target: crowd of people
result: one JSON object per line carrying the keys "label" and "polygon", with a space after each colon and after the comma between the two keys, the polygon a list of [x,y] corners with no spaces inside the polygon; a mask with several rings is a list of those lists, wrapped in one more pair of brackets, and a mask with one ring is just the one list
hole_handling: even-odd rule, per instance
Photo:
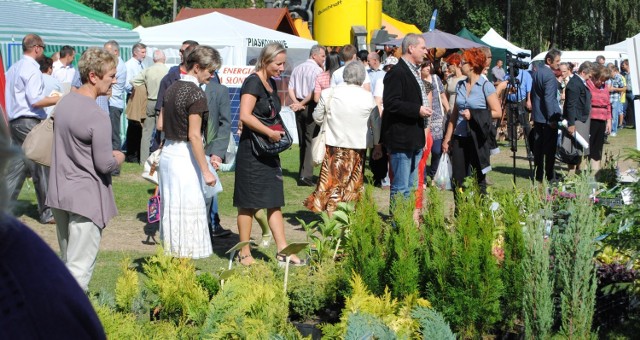
{"label": "crowd of people", "polygon": [[[483,194],[487,188],[486,174],[491,170],[491,156],[497,151],[496,122],[504,116],[504,104],[517,106],[517,118],[531,147],[537,182],[556,180],[555,164],[559,125],[566,121],[561,147],[566,143],[580,155],[569,167],[579,173],[582,158],[589,157],[592,169],[598,170],[604,142],[623,126],[630,93],[628,60],[621,64],[622,73],[614,64],[604,65],[604,60],[576,65],[561,62],[561,52],[551,48],[542,67],[517,74],[519,87],[512,89],[501,60],[490,72],[492,57],[489,48],[474,48],[452,53],[439,60],[430,54],[423,36],[408,33],[398,50],[369,52],[348,44],[334,51],[319,45],[312,46],[308,60],[294,67],[289,78],[283,76],[288,52],[279,42],[263,47],[252,74],[245,79],[240,92],[238,148],[234,159],[227,159],[227,150],[232,136],[229,92],[216,75],[223,61],[217,49],[186,39],[180,48],[181,64],[168,68],[162,50],[153,51],[153,65],[145,65],[146,46],[140,43],[132,46],[133,57],[124,63],[116,40],[85,50],[78,59],[72,46],[62,47],[56,61],[44,55],[44,40],[32,33],[22,40],[23,57],[8,70],[6,91],[8,126],[14,145],[21,146],[30,130],[49,115],[56,115],[51,167],[14,156],[7,170],[7,191],[14,202],[27,175],[33,177],[41,223],[56,223],[62,259],[83,290],[87,290],[104,228],[117,213],[111,182],[124,161],[141,162],[159,148],[158,187],[161,200],[160,237],[166,253],[178,257],[201,258],[211,256],[214,239],[231,233],[220,225],[216,192],[217,171],[235,170],[234,198],[240,242],[250,241],[252,221],[255,216],[262,228],[264,246],[274,238],[278,262],[304,266],[306,260],[280,253],[287,245],[282,208],[285,202],[283,174],[279,154],[257,151],[256,135],[273,144],[289,136],[283,123],[278,113],[285,104],[295,112],[300,147],[297,185],[315,187],[302,204],[311,211],[333,213],[341,202],[358,200],[363,192],[367,159],[376,186],[389,188],[391,213],[397,198],[416,194],[414,219],[419,223],[425,186],[431,185],[442,156],[447,153],[451,161],[453,194],[455,198],[471,176]],[[324,154],[318,178],[314,177],[314,139],[324,137]],[[246,266],[254,262],[249,245],[239,250],[237,261]],[[119,136],[123,112],[129,124],[124,141]],[[575,139],[577,133],[589,140],[589,148],[583,150]],[[287,80],[285,97],[278,94],[277,81]]]}

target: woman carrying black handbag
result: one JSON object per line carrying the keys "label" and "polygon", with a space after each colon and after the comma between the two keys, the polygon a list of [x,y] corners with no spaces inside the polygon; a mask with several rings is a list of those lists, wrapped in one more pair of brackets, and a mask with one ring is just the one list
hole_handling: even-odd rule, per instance
{"label": "woman carrying black handbag", "polygon": [[[272,77],[278,77],[283,72],[286,59],[286,50],[280,43],[271,43],[263,48],[257,62],[255,72],[245,80],[241,89],[240,108],[240,118],[243,128],[236,157],[235,183],[233,203],[238,209],[237,220],[240,242],[250,241],[252,219],[257,209],[266,208],[269,224],[278,252],[287,246],[284,231],[284,223],[281,208],[284,204],[283,174],[277,150],[271,153],[261,149],[266,145],[278,143],[288,134],[279,116],[281,105],[277,92],[276,84]],[[249,244],[241,249],[237,259],[244,265],[250,265],[255,261],[251,256]],[[301,260],[295,256],[291,256],[292,264],[302,264]],[[278,261],[284,261],[285,257],[278,254]]]}

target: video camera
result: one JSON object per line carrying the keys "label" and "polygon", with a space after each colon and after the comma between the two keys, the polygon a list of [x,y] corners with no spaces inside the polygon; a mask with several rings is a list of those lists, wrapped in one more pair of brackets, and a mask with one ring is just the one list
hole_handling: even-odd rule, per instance
{"label": "video camera", "polygon": [[521,60],[530,56],[531,55],[523,52],[521,52],[515,55],[508,51],[506,51],[507,68],[508,72],[511,77],[516,77],[520,70],[528,70],[530,63]]}

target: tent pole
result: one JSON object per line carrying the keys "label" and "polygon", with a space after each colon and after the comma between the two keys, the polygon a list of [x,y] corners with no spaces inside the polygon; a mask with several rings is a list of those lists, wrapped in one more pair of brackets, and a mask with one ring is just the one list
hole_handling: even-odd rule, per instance
{"label": "tent pole", "polygon": [[117,19],[117,0],[113,0],[113,4],[112,15],[113,18]]}
{"label": "tent pole", "polygon": [[174,22],[177,15],[177,0],[173,0],[173,18]]}

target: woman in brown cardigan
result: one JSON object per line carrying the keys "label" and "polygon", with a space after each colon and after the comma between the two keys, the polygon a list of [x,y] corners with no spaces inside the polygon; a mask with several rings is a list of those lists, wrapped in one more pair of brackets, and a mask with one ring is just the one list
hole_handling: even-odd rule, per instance
{"label": "woman in brown cardigan", "polygon": [[61,99],[55,109],[55,123],[53,152],[49,180],[50,189],[47,196],[46,205],[51,208],[56,221],[58,239],[61,252],[61,258],[82,289],[87,291],[98,251],[102,231],[110,219],[117,215],[117,211],[111,184],[111,174],[124,160],[124,154],[111,148],[111,126],[108,113],[102,110],[96,103],[96,97],[110,94],[112,85],[117,81],[115,77],[117,60],[104,49],[90,48],[84,52],[78,64],[82,85],[77,91],[70,93]]}

